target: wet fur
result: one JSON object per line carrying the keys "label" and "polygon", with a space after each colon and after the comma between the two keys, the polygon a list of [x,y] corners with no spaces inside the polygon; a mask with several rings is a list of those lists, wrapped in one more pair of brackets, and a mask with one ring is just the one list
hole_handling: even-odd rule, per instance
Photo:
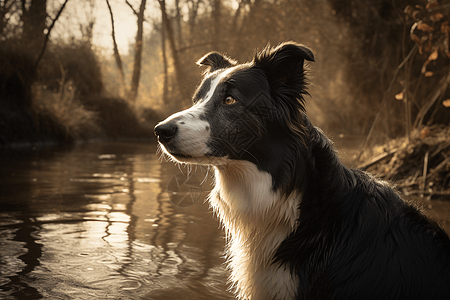
{"label": "wet fur", "polygon": [[[227,239],[226,256],[231,275],[231,287],[239,299],[450,299],[450,239],[437,224],[427,219],[416,206],[401,199],[392,186],[362,171],[348,169],[340,162],[333,145],[320,129],[312,126],[305,114],[304,99],[307,83],[304,60],[315,60],[310,50],[300,44],[286,43],[273,48],[268,47],[257,54],[252,62],[241,65],[219,53],[209,53],[198,62],[210,68],[195,94],[193,107],[168,118],[156,127],[163,150],[178,162],[214,166],[216,185],[209,198],[210,204],[225,228]],[[237,105],[225,106],[222,100],[229,95],[237,99]]]}

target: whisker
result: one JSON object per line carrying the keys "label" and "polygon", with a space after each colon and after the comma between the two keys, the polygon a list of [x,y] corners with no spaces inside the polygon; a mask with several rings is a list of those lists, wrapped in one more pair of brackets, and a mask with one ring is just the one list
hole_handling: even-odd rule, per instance
{"label": "whisker", "polygon": [[206,172],[204,177],[201,183],[199,184],[201,185],[206,182],[207,179],[209,174],[210,167],[206,167]]}

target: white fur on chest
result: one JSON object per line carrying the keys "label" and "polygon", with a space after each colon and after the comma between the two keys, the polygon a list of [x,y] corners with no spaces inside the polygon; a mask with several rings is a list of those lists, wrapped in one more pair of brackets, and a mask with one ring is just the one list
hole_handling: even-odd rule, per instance
{"label": "white fur on chest", "polygon": [[272,191],[272,178],[269,173],[258,170],[257,166],[252,163],[244,161],[234,161],[226,165],[215,167],[216,185],[210,196],[210,204],[221,221],[226,231],[227,239],[226,257],[228,266],[231,272],[230,280],[233,288],[240,299],[256,299],[260,300],[287,299],[294,299],[296,289],[298,285],[297,278],[290,275],[289,266],[284,265],[280,267],[279,263],[273,263],[274,254],[280,244],[294,229],[299,216],[300,195],[293,194],[288,197]]}

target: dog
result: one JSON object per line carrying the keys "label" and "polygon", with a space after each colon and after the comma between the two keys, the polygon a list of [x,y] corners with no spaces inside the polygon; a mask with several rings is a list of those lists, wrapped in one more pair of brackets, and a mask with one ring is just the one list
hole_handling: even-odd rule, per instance
{"label": "dog", "polygon": [[224,55],[214,52],[208,53],[198,61],[199,65],[207,67],[204,77],[194,94],[192,107],[174,114],[158,124],[155,129],[162,151],[177,163],[213,166],[216,183],[208,199],[211,207],[222,223],[226,233],[226,260],[230,273],[230,287],[239,299],[365,299],[450,299],[450,239],[441,227],[423,215],[417,206],[402,199],[392,185],[360,170],[349,169],[342,164],[332,143],[319,128],[313,126],[306,115],[305,98],[308,94],[308,61],[313,62],[315,57],[310,49],[294,42],[286,42],[274,47],[268,46],[256,54],[251,62],[240,64]]}

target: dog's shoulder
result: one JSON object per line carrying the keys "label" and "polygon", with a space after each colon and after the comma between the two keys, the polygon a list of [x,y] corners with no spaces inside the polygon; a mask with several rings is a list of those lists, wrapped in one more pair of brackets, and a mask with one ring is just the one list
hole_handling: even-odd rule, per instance
{"label": "dog's shoulder", "polygon": [[[442,228],[426,217],[414,203],[403,200],[391,185],[359,170],[344,169],[345,174],[340,177],[348,182],[342,184],[348,188],[327,194],[329,198],[325,199],[314,193],[305,193],[301,207],[300,221],[297,230],[283,242],[277,253],[277,259],[288,262],[298,276],[300,284],[299,293],[324,299],[394,299],[398,293],[408,291],[409,295],[403,295],[404,299],[440,299],[439,296],[450,295],[450,240]],[[412,288],[405,289],[404,283]],[[317,209],[317,201],[322,201]]]}

